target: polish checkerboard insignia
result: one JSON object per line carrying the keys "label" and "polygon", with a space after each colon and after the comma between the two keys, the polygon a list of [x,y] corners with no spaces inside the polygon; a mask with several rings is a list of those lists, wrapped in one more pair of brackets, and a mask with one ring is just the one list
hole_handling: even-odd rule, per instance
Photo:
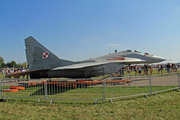
{"label": "polish checkerboard insignia", "polygon": [[49,58],[49,52],[42,52],[42,58],[44,59]]}

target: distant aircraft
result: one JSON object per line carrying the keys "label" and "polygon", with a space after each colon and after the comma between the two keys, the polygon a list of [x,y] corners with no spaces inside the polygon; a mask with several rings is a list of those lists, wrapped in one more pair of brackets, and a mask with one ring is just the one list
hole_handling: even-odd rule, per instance
{"label": "distant aircraft", "polygon": [[85,60],[76,62],[71,61],[58,58],[58,57],[45,47],[36,40],[31,36],[25,39],[26,53],[27,61],[29,65],[29,71],[26,72],[9,75],[6,77],[20,76],[24,75],[29,74],[31,79],[40,78],[57,78],[61,77],[72,78],[87,78],[94,77],[102,75],[111,74],[116,72],[120,69],[125,65],[133,64],[152,63],[161,62],[166,60],[158,56],[150,55],[147,53],[141,53],[138,51],[133,52],[130,50],[118,52],[98,57]]}

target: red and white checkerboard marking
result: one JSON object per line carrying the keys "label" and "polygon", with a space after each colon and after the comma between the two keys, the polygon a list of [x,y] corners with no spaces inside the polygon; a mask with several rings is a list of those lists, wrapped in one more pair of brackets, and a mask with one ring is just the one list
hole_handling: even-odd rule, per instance
{"label": "red and white checkerboard marking", "polygon": [[44,59],[49,58],[49,52],[42,52],[42,58]]}

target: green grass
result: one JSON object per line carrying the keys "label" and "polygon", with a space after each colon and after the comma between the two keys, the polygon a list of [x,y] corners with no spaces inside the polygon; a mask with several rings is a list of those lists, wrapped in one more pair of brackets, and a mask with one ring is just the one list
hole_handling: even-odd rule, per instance
{"label": "green grass", "polygon": [[[125,86],[107,86],[105,87],[92,87],[84,88],[68,89],[70,88],[48,87],[47,89],[47,93],[46,97],[49,99],[64,99],[68,100],[72,99],[74,100],[78,99],[80,100],[84,99],[95,100],[102,100],[105,95],[107,99],[108,98],[111,98],[128,96],[140,94],[148,94],[149,92],[149,86],[137,86],[133,87]],[[12,97],[29,98],[34,98],[38,99],[39,98],[44,99],[45,97],[45,91],[44,87],[29,87],[31,88],[27,88],[24,90],[20,90],[17,92],[3,92],[3,96],[6,97]],[[152,86],[152,92],[154,92],[167,89],[178,87],[179,86]],[[8,86],[3,86],[3,89],[8,88],[10,87]]]}
{"label": "green grass", "polygon": [[51,101],[46,101],[44,100],[37,104],[37,100],[30,100],[10,99],[6,102],[1,102],[0,105],[0,119],[61,119],[65,120],[78,119],[89,119],[87,120],[95,119],[99,120],[100,119],[105,120],[103,119],[112,120],[116,119],[131,120],[144,120],[148,119],[153,120],[160,120],[164,119],[168,120],[172,119],[177,120],[180,118],[180,92],[174,91],[168,91],[170,92],[165,92],[157,95],[157,96],[154,95],[147,98],[143,97],[136,97],[129,99],[119,99],[113,100],[113,104],[109,102],[98,102],[98,105],[94,105],[93,103],[87,102],[83,102],[61,101],[54,101],[51,106],[49,103]]}

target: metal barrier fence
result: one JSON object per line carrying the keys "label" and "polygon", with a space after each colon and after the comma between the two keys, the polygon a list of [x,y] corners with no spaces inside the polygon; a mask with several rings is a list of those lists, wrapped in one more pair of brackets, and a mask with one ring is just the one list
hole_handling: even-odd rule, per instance
{"label": "metal barrier fence", "polygon": [[[149,77],[147,76],[136,76],[138,77],[132,76],[134,77],[126,77],[127,82],[122,83],[120,84],[116,82],[114,83],[106,83],[106,96],[105,98],[110,100],[120,98],[136,96],[143,95],[147,95],[149,92]],[[108,79],[107,80],[108,82]]]}
{"label": "metal barrier fence", "polygon": [[33,80],[34,79],[26,80],[13,80],[5,79],[1,81],[1,96],[7,98],[18,98],[39,99],[38,101],[39,103],[40,99],[51,100],[52,103],[52,100],[95,100],[96,102],[99,100],[103,100],[102,97],[104,92],[103,91],[104,88],[102,82],[98,80],[86,79],[81,79],[83,80],[77,79],[79,80],[67,79],[59,79]]}
{"label": "metal barrier fence", "polygon": [[[130,97],[144,95],[147,97],[148,97],[147,95],[157,94],[157,93],[166,91],[176,89],[179,91],[178,88],[180,88],[180,74],[174,73],[169,74],[154,75],[148,76],[139,76],[127,77],[126,80],[130,80],[131,81],[123,84],[120,84],[116,82],[112,83],[106,83],[105,91],[106,91],[105,93],[106,97],[105,95],[106,100],[111,100],[112,103],[112,99],[122,98],[126,97]],[[107,80],[108,82],[108,79]]]}
{"label": "metal barrier fence", "polygon": [[180,74],[175,73],[177,74],[167,74],[147,76],[138,76],[118,77],[108,78],[104,80],[96,79],[50,79],[40,79],[36,80],[32,79],[27,80],[3,79],[0,82],[0,90],[1,90],[0,94],[2,98],[20,98],[35,99],[39,99],[38,103],[41,99],[50,100],[52,104],[52,100],[95,100],[95,104],[99,100],[110,100],[120,98],[137,96],[144,95],[147,97],[147,95],[156,94],[159,92],[161,92],[169,90],[176,89],[180,88]]}
{"label": "metal barrier fence", "polygon": [[180,74],[174,73],[170,74],[163,74],[164,77],[162,77],[157,75],[153,75],[151,79],[151,94],[155,94],[157,93],[166,91],[176,89],[179,91],[178,88],[180,88],[180,80],[179,82],[180,78]]}

